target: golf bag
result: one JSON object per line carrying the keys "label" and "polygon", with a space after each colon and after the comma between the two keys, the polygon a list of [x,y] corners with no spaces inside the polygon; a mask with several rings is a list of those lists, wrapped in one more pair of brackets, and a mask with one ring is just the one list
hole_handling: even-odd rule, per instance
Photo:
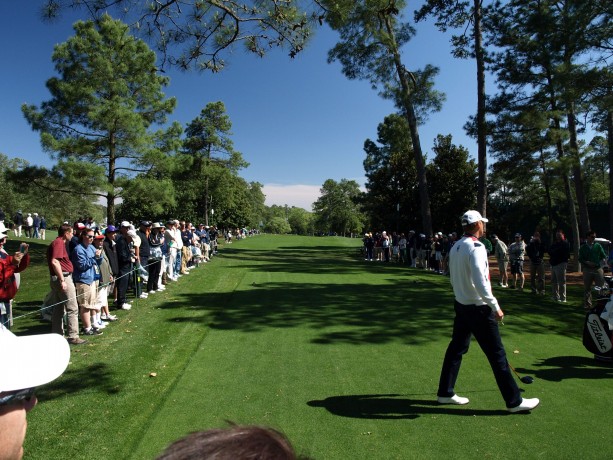
{"label": "golf bag", "polygon": [[587,350],[594,354],[596,358],[613,361],[613,328],[610,321],[613,321],[613,296],[611,288],[612,279],[607,279],[607,286],[595,290],[597,297],[595,305],[586,315],[583,333],[583,344]]}

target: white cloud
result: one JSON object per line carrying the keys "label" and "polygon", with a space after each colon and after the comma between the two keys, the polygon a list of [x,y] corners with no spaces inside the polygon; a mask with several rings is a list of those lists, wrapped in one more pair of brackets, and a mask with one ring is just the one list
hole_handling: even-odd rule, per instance
{"label": "white cloud", "polygon": [[312,204],[319,198],[321,185],[307,185],[301,184],[291,185],[269,184],[264,184],[262,188],[263,192],[266,196],[265,203],[267,206],[276,205],[284,205],[300,207],[308,211],[312,211]]}

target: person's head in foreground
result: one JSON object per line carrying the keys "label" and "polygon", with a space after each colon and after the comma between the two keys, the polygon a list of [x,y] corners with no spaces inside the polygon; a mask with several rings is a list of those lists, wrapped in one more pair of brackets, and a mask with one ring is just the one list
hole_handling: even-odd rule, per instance
{"label": "person's head in foreground", "polygon": [[67,341],[60,334],[46,334],[18,337],[0,324],[0,349],[5,350],[2,360],[0,375],[0,459],[5,460],[21,459],[23,455],[23,443],[25,438],[27,423],[25,414],[36,405],[37,400],[34,394],[35,387],[49,382],[60,376],[67,367],[70,356],[70,349]]}
{"label": "person's head in foreground", "polygon": [[270,428],[255,426],[232,425],[228,428],[212,429],[193,433],[172,443],[156,460],[197,460],[201,459],[218,460],[293,460],[306,457],[298,457],[289,441],[282,433]]}

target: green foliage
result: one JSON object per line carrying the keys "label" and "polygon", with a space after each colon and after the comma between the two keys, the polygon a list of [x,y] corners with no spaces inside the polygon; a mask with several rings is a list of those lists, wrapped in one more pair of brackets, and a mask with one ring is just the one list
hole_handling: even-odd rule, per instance
{"label": "green foliage", "polygon": [[302,235],[306,235],[314,233],[314,224],[313,213],[307,211],[301,208],[296,207],[292,207],[289,211],[288,223],[290,224],[292,233]]}
{"label": "green foliage", "polygon": [[48,228],[56,227],[64,221],[72,222],[87,216],[92,216],[98,223],[104,219],[104,209],[97,202],[97,195],[90,193],[90,177],[88,173],[92,168],[73,161],[61,161],[50,170],[42,167],[29,166],[27,161],[18,158],[9,160],[6,156],[0,154],[0,167],[4,172],[0,177],[0,201],[6,214],[6,224],[10,225],[17,210],[21,209],[25,212],[36,212],[46,220]]}
{"label": "green foliage", "polygon": [[277,234],[286,234],[291,232],[291,227],[289,223],[285,218],[281,217],[273,217],[266,222],[264,229],[267,232]]}
{"label": "green foliage", "polygon": [[401,60],[401,47],[411,39],[415,32],[409,24],[400,21],[401,11],[406,5],[405,1],[391,2],[384,0],[340,1],[331,0],[322,2],[328,9],[327,21],[331,27],[339,32],[341,40],[328,54],[328,62],[337,61],[341,63],[343,72],[348,78],[368,80],[374,89],[379,89],[379,94],[385,97],[394,99],[400,111],[407,119],[412,140],[418,181],[419,201],[423,228],[426,233],[431,233],[432,225],[425,165],[418,130],[419,122],[425,120],[428,111],[440,109],[443,95],[435,92],[431,81],[437,70],[430,65],[425,71],[416,73],[409,70]]}
{"label": "green foliage", "polygon": [[212,162],[223,166],[235,173],[240,169],[247,167],[249,164],[242,158],[242,154],[234,149],[231,130],[232,124],[222,101],[207,104],[198,117],[191,121],[187,126],[185,130],[186,137],[183,143],[183,153],[193,156],[193,173],[202,172]]}
{"label": "green foliage", "polygon": [[315,227],[324,233],[333,232],[344,235],[351,233],[357,233],[362,231],[364,223],[364,217],[357,204],[360,192],[358,183],[352,180],[342,179],[338,182],[328,178],[324,183],[321,189],[321,195],[313,205],[315,220]]}
{"label": "green foliage", "polygon": [[470,159],[468,149],[453,144],[451,135],[443,136],[438,134],[433,149],[435,156],[432,162],[427,167],[428,181],[432,203],[433,220],[435,224],[435,230],[441,230],[447,233],[451,230],[456,230],[458,225],[459,217],[464,210],[474,208],[476,203],[477,166],[474,160]]}
{"label": "green foliage", "polygon": [[114,200],[122,195],[126,181],[135,174],[150,171],[158,160],[162,161],[167,148],[173,148],[172,135],[176,135],[176,127],[172,126],[168,129],[169,139],[163,131],[151,132],[150,128],[155,124],[163,124],[176,105],[175,99],[165,99],[162,89],[170,80],[157,74],[156,57],[146,44],[130,35],[128,26],[104,14],[98,22],[78,22],[74,24],[75,35],[54,48],[53,59],[59,77],[52,77],[46,82],[52,98],[39,107],[23,104],[22,111],[33,129],[40,132],[42,145],[54,158],[84,163],[83,167],[92,167],[87,176],[94,186],[105,191],[109,221],[114,219]]}
{"label": "green foliage", "polygon": [[[613,33],[609,12],[601,0],[540,1],[537,6],[520,1],[513,0],[504,3],[496,2],[493,14],[488,16],[489,41],[499,49],[492,60],[492,69],[496,72],[502,93],[498,97],[494,106],[502,120],[501,126],[507,125],[506,119],[513,119],[515,137],[522,139],[526,151],[534,156],[543,175],[542,194],[548,209],[550,229],[553,225],[552,209],[557,205],[553,200],[552,185],[549,179],[552,172],[561,177],[564,185],[566,205],[573,230],[577,238],[580,229],[584,231],[590,226],[584,180],[582,146],[578,139],[580,114],[591,110],[591,104],[585,104],[586,96],[599,89],[600,79],[587,77],[600,74],[598,67],[607,65],[609,57],[603,47],[610,39]],[[575,201],[579,211],[578,224],[574,214]],[[574,195],[571,191],[569,178],[572,174]],[[531,175],[534,168],[523,170]],[[558,163],[550,161],[554,154]],[[502,143],[500,150],[508,148]],[[499,109],[506,106],[508,112]]]}
{"label": "green foliage", "polygon": [[[417,217],[419,213],[417,190],[417,181],[413,149],[408,124],[405,118],[397,114],[393,114],[386,117],[379,125],[377,130],[378,134],[377,143],[367,139],[364,145],[365,156],[364,167],[366,178],[366,192],[361,200],[364,211],[368,218],[368,228],[380,229],[397,224],[400,229],[410,227],[418,227],[419,221]],[[400,215],[395,207],[400,204]]]}

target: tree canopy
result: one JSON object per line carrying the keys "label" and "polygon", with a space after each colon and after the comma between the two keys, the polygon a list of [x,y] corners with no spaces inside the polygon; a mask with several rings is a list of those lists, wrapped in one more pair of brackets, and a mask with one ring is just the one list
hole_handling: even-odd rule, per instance
{"label": "tree canopy", "polygon": [[176,100],[165,97],[161,89],[169,83],[168,77],[159,76],[155,64],[156,56],[144,42],[133,37],[125,24],[105,14],[97,23],[90,21],[74,23],[75,36],[56,46],[52,58],[59,76],[50,78],[46,83],[52,97],[39,107],[23,104],[22,111],[33,129],[40,132],[43,148],[58,160],[65,160],[80,169],[78,177],[91,179],[91,184],[81,192],[106,197],[109,222],[114,220],[115,200],[125,195],[130,186],[129,181],[136,174],[169,167],[167,153],[176,148],[180,128],[173,124],[169,128],[152,131],[155,126],[166,122],[166,116],[174,110]]}

